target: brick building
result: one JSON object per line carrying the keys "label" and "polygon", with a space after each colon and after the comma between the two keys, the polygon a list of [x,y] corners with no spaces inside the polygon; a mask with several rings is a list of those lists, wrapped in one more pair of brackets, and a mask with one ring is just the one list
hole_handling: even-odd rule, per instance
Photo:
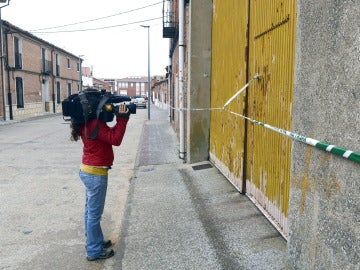
{"label": "brick building", "polygon": [[148,96],[148,77],[142,76],[131,76],[133,77],[128,77],[116,80],[116,90],[119,95],[136,96]]}
{"label": "brick building", "polygon": [[168,84],[168,79],[164,77],[160,76],[155,76],[152,80],[152,88],[151,92],[153,93],[153,101],[156,106],[163,109],[169,109],[170,104],[169,101]]}
{"label": "brick building", "polygon": [[61,101],[70,94],[80,91],[80,71],[82,59],[78,56],[64,50],[6,21],[3,21],[3,34],[2,38],[3,52],[3,69],[0,69],[1,78],[0,85],[0,115],[3,120],[19,119],[49,113],[61,112]]}
{"label": "brick building", "polygon": [[117,92],[116,87],[116,80],[118,79],[110,78],[106,78],[104,79],[100,79],[105,82],[109,85],[110,89],[110,90],[112,93]]}
{"label": "brick building", "polygon": [[94,88],[100,90],[104,89],[109,92],[112,92],[113,88],[111,83],[103,81],[103,80],[93,77],[93,67],[82,66],[82,90],[84,90],[88,88]]}
{"label": "brick building", "polygon": [[112,88],[110,84],[102,80],[95,78],[93,78],[93,88],[99,89],[100,90],[104,90],[104,88],[107,92],[111,92]]}

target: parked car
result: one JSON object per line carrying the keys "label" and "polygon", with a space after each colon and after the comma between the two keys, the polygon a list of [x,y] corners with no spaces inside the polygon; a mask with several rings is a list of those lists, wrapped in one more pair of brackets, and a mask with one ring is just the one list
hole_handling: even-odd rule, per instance
{"label": "parked car", "polygon": [[142,97],[134,97],[131,102],[135,104],[137,108],[138,107],[146,108],[146,105],[147,101]]}
{"label": "parked car", "polygon": [[[127,96],[127,95],[116,95],[115,93],[114,96],[116,98],[116,97],[120,97],[123,98],[123,100],[126,100],[126,101],[122,101],[122,102],[115,102],[115,103],[113,103],[114,106],[119,106],[120,104],[123,103],[127,105],[131,103],[132,103],[132,98],[130,96]],[[117,99],[115,99],[117,101]]]}

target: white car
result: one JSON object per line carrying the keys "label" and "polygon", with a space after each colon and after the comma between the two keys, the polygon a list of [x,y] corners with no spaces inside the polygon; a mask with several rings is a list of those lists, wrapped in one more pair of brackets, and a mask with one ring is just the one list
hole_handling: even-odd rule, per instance
{"label": "white car", "polygon": [[136,97],[130,101],[136,105],[136,107],[139,107],[146,108],[146,104],[147,102],[144,98],[140,97]]}

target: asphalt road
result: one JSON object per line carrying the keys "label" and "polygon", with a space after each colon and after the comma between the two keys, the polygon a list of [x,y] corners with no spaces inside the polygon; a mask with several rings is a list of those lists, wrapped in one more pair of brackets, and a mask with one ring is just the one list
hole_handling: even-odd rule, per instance
{"label": "asphalt road", "polygon": [[51,270],[73,269],[96,270],[100,269],[149,270],[172,269],[271,270],[287,269],[286,242],[248,197],[240,194],[218,170],[207,161],[196,164],[185,164],[178,156],[178,143],[175,132],[169,124],[167,111],[153,108],[151,121],[147,121],[147,110],[139,109],[136,115],[132,115],[122,145],[115,148],[115,160],[113,168],[110,172],[107,198],[102,223],[105,236],[114,242],[115,256],[107,260],[90,262],[85,259],[85,252],[83,227],[84,187],[78,176],[79,165],[81,160],[82,142],[71,142],[69,138],[69,124],[64,122],[60,116],[56,116],[6,125],[0,125],[0,269]]}
{"label": "asphalt road", "polygon": [[[0,126],[0,241],[1,245],[0,254],[0,269],[114,269],[113,260],[108,260],[101,263],[91,263],[86,261],[83,229],[84,187],[78,176],[79,166],[81,161],[82,143],[70,141],[70,132],[69,123],[65,122],[61,116],[51,116]],[[113,168],[109,174],[109,183],[106,204],[102,222],[104,234],[115,243],[119,242],[120,227],[129,188],[129,181],[133,174],[136,155],[144,121],[147,117],[147,110],[139,109],[136,115],[132,115],[122,145],[115,148],[115,159]]]}

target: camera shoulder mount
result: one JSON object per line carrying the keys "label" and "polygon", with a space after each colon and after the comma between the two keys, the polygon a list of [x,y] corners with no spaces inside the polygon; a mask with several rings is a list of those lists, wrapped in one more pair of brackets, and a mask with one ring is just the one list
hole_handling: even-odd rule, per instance
{"label": "camera shoulder mount", "polygon": [[85,123],[85,135],[88,139],[92,139],[96,138],[99,129],[98,122],[103,107],[106,103],[108,101],[109,97],[105,95],[102,96],[97,107],[96,112],[96,125],[90,136],[87,135],[87,124],[89,116],[92,113],[88,111],[91,110],[91,105],[90,107],[85,92],[80,92],[82,93],[79,93],[80,102],[82,106]]}

